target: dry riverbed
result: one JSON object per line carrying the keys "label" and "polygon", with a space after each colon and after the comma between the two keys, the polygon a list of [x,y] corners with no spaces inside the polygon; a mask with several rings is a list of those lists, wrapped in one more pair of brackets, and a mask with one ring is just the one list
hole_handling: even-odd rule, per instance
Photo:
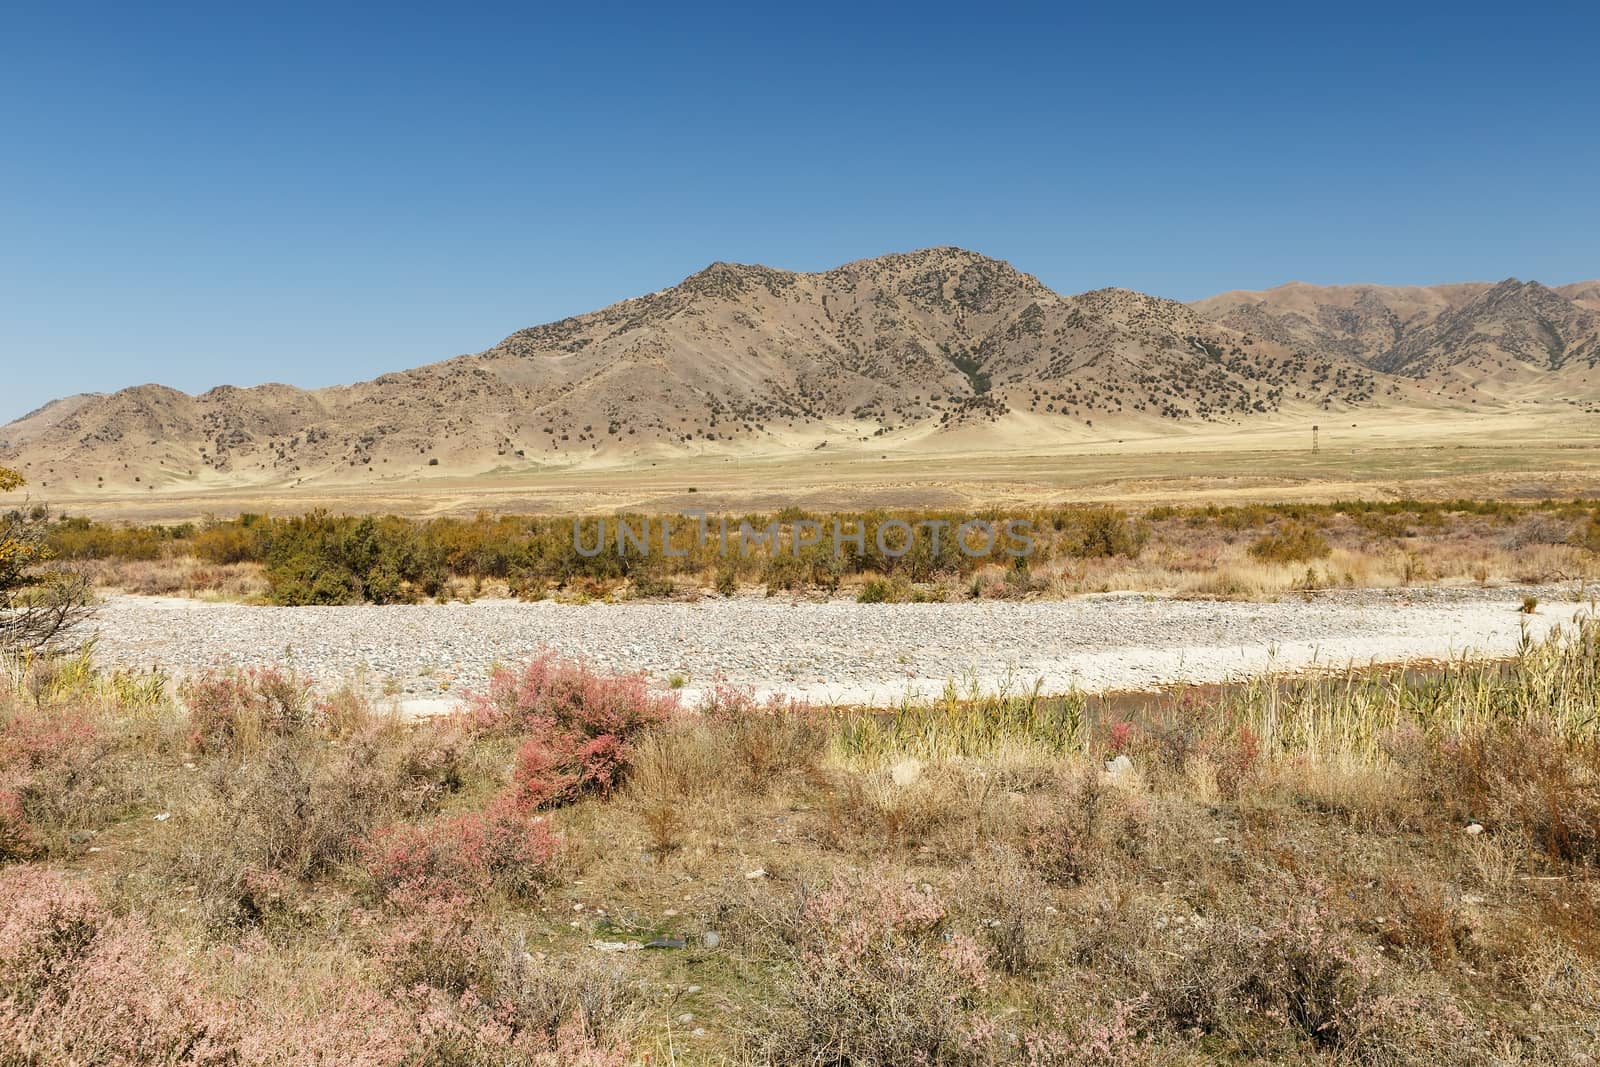
{"label": "dry riverbed", "polygon": [[[444,710],[464,691],[482,685],[494,665],[514,662],[549,647],[611,670],[643,670],[664,686],[678,684],[688,699],[721,682],[830,703],[884,704],[940,694],[946,685],[1025,688],[1040,680],[1046,691],[1108,691],[1236,680],[1268,671],[1502,655],[1513,652],[1525,628],[1535,638],[1593,608],[1568,588],[1353,590],[1265,603],[1176,600],[1138,594],[1093,596],[1064,601],[873,604],[737,598],[686,603],[565,604],[494,601],[426,605],[282,608],[130,596],[111,597],[96,620],[102,662],[183,674],[206,668],[270,664],[291,667],[327,685],[353,677],[416,713]],[[1540,599],[1532,616],[1518,610],[1529,594]]]}

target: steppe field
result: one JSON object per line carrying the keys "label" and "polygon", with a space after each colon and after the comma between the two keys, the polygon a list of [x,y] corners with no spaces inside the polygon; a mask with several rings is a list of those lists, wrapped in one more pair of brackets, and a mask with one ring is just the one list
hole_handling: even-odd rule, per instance
{"label": "steppe field", "polygon": [[1224,427],[1132,427],[1124,433],[1063,438],[1057,430],[1015,417],[997,432],[943,434],[865,443],[855,432],[814,432],[801,447],[742,444],[693,452],[660,450],[505,467],[488,474],[421,474],[371,479],[334,469],[301,484],[243,483],[219,476],[188,488],[180,478],[159,485],[94,487],[87,482],[50,485],[47,495],[61,509],[96,518],[155,524],[246,512],[297,513],[316,507],[357,514],[470,515],[481,510],[511,514],[780,510],[791,506],[816,510],[1106,503],[1137,505],[1325,501],[1344,499],[1549,498],[1600,495],[1600,416],[1531,402],[1479,415],[1447,410],[1361,411]]}
{"label": "steppe field", "polygon": [[[1300,428],[1139,441],[1045,454],[819,450],[803,459],[694,456],[629,470],[601,465],[410,484],[51,497],[50,564],[92,582],[98,605],[58,652],[9,655],[0,697],[0,1038],[14,1063],[555,1064],[1591,1064],[1600,1037],[1600,502],[1600,470],[1585,423],[1472,419],[1433,434],[1414,422],[1321,427],[1316,453]],[[1026,564],[937,553],[830,563],[826,553],[583,559],[569,549],[573,525],[687,510],[796,522],[1026,516],[1043,533]]]}

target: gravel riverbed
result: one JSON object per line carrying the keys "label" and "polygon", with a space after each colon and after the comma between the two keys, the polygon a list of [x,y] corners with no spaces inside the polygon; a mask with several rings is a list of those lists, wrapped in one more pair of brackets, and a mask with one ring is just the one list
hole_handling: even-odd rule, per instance
{"label": "gravel riverbed", "polygon": [[[328,687],[352,676],[399,699],[408,712],[425,713],[447,709],[461,691],[482,685],[493,665],[517,661],[547,646],[613,670],[643,670],[665,686],[677,675],[689,700],[718,681],[830,703],[886,704],[940,693],[946,684],[1027,687],[1041,679],[1046,691],[1147,689],[1180,682],[1224,682],[1270,671],[1506,654],[1514,650],[1525,626],[1534,638],[1588,610],[1571,588],[1344,590],[1265,603],[1177,600],[1140,594],[1112,594],[1061,601],[877,604],[738,598],[682,603],[565,604],[494,601],[425,605],[280,608],[125,595],[108,599],[95,622],[101,661],[137,668],[158,667],[179,675],[210,667],[275,664],[294,668]],[[1525,594],[1540,597],[1535,615],[1519,612]]]}

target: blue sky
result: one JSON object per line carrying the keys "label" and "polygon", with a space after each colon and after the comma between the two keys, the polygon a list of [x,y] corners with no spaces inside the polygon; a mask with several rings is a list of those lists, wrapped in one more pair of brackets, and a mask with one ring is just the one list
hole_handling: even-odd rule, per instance
{"label": "blue sky", "polygon": [[1294,6],[1078,9],[1072,6],[650,5],[383,6],[10,3],[0,14],[0,421],[61,395],[159,381],[196,392],[219,382],[330,385],[484,348],[516,329],[669,285],[717,258],[812,270],[883,252],[954,243],[1007,259],[1065,293],[1114,284],[1181,299],[1287,281],[1421,283],[1520,276],[1554,284],[1600,276],[1600,80],[1594,55],[1600,15],[1499,8],[1495,17],[1454,6]]}

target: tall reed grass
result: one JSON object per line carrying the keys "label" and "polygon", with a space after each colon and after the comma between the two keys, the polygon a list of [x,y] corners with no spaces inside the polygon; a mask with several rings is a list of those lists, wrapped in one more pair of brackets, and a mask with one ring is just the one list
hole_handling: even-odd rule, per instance
{"label": "tall reed grass", "polygon": [[[1141,713],[1147,732],[1231,738],[1247,736],[1263,755],[1381,762],[1388,742],[1403,731],[1419,731],[1438,741],[1509,727],[1529,728],[1572,744],[1600,744],[1600,619],[1586,617],[1535,642],[1525,632],[1515,656],[1505,661],[1461,659],[1435,668],[1351,668],[1310,676],[1263,675],[1195,701],[1178,692]],[[948,685],[940,699],[927,704],[906,700],[893,710],[851,709],[834,718],[833,754],[849,762],[878,766],[906,756],[929,760],[988,757],[1008,748],[1051,757],[1116,750],[1117,716],[1093,714],[1083,693],[1045,695],[1039,682],[1024,688],[1009,682],[985,692],[972,677]]]}
{"label": "tall reed grass", "polygon": [[1535,642],[1525,632],[1515,657],[1504,662],[1461,659],[1434,670],[1395,668],[1377,670],[1352,668],[1338,674],[1289,680],[1266,676],[1238,689],[1219,709],[1232,728],[1247,727],[1257,736],[1265,752],[1323,757],[1354,757],[1373,762],[1383,756],[1385,740],[1399,731],[1416,730],[1440,739],[1511,727],[1529,727],[1571,743],[1593,744],[1600,739],[1600,621],[1586,616],[1564,632],[1559,626],[1543,639]]}
{"label": "tall reed grass", "polygon": [[1086,698],[1080,693],[1046,696],[1039,681],[1024,689],[1007,679],[996,689],[986,692],[970,674],[960,684],[950,681],[940,699],[927,705],[907,700],[889,713],[860,708],[841,713],[834,724],[833,745],[836,756],[870,765],[908,756],[931,761],[992,756],[1005,749],[1020,749],[1054,757],[1080,751],[1086,740]]}

